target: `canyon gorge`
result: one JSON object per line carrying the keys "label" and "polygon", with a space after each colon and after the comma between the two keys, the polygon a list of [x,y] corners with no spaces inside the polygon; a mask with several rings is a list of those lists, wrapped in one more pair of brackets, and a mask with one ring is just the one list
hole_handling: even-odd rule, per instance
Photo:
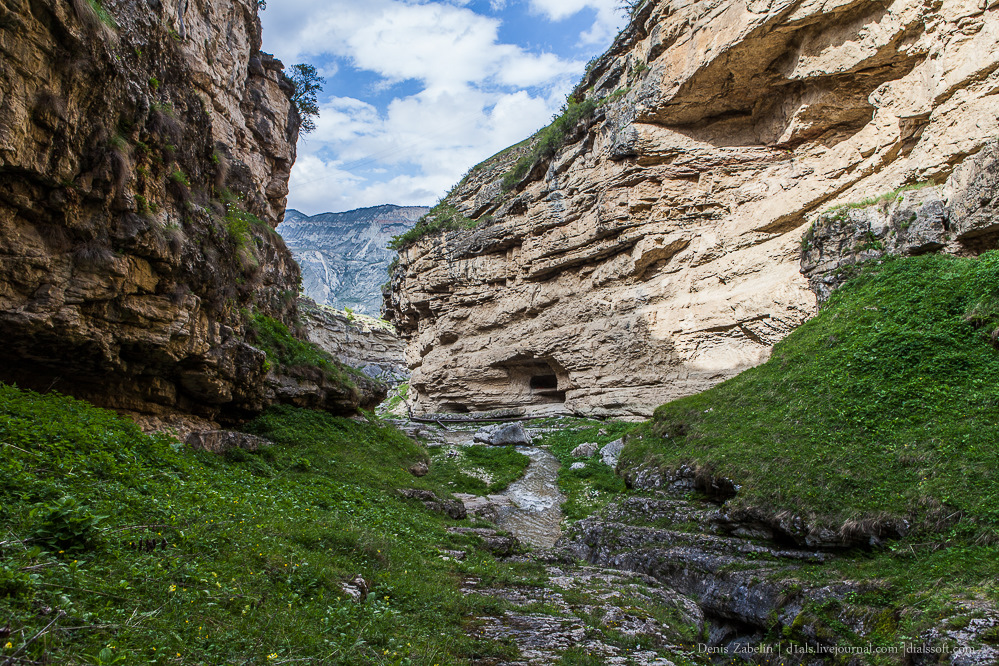
{"label": "canyon gorge", "polygon": [[[885,203],[908,186],[930,186],[931,192],[904,194],[907,203],[927,196],[959,219],[948,222],[937,214],[933,241],[902,241],[893,249],[906,254],[937,250],[966,255],[996,246],[990,206],[969,194],[968,174],[990,171],[997,132],[998,28],[993,5],[972,0],[904,2],[775,0],[760,2],[643,2],[608,52],[594,61],[571,97],[566,113],[579,121],[566,124],[558,151],[537,148],[552,137],[544,132],[474,167],[431,215],[463,217],[464,227],[424,235],[402,248],[385,314],[407,339],[416,413],[570,413],[589,416],[642,418],[663,402],[697,393],[767,359],[774,345],[816,312],[818,298],[828,295],[815,274],[836,269],[811,241],[828,237],[828,211],[882,197]],[[871,228],[851,213],[836,224],[853,248]],[[920,221],[908,234],[923,233]]]}

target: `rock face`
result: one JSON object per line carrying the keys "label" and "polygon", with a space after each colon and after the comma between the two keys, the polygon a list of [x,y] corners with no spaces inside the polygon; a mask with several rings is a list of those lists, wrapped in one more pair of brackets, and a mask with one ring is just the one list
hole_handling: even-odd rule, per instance
{"label": "rock face", "polygon": [[349,316],[345,313],[326,306],[322,306],[307,298],[299,298],[299,309],[308,339],[347,365],[357,368],[370,377],[394,385],[409,379],[409,372],[404,361],[405,343],[390,326],[379,320],[361,315]]}
{"label": "rock face", "polygon": [[[862,0],[681,3],[654,0],[644,4],[607,54],[594,63],[573,98],[600,102],[567,133],[563,148],[509,177],[504,191],[503,177],[532,146],[526,145],[499,155],[474,169],[446,201],[479,223],[477,229],[430,235],[401,252],[385,313],[409,339],[407,359],[413,373],[414,412],[473,412],[514,407],[527,412],[557,408],[585,415],[646,416],[658,404],[705,389],[767,359],[772,346],[816,311],[816,298],[798,269],[802,237],[814,219],[831,206],[865,200],[913,183],[944,184],[962,162],[999,134],[999,7],[976,0],[942,0],[930,3]],[[974,222],[982,238],[991,233],[991,223],[984,217]],[[935,225],[929,216],[912,232]]]}
{"label": "rock face", "polygon": [[934,252],[968,255],[995,248],[999,241],[999,146],[994,140],[975,155],[966,159],[942,185],[927,184],[914,190],[893,193],[869,205],[837,208],[824,213],[815,220],[802,240],[801,269],[819,300],[825,300],[833,290],[855,274],[857,264],[889,255],[909,256]]}
{"label": "rock face", "polygon": [[98,4],[85,2],[3,0],[0,4],[0,332],[0,379],[23,387],[71,393],[107,407],[149,414],[184,412],[233,421],[259,410],[268,401],[264,353],[245,342],[246,314],[251,308],[291,324],[299,270],[274,228],[283,216],[300,121],[290,98],[293,88],[279,61],[260,51],[260,25],[254,0],[124,2],[105,0]]}
{"label": "rock face", "polygon": [[379,316],[382,303],[382,286],[388,279],[388,267],[397,254],[386,246],[393,237],[411,229],[419,218],[430,210],[425,207],[402,207],[391,204],[339,213],[329,213],[307,216],[294,209],[288,210],[278,229],[302,269],[302,291],[316,302],[340,308],[349,307],[356,311],[373,316]]}

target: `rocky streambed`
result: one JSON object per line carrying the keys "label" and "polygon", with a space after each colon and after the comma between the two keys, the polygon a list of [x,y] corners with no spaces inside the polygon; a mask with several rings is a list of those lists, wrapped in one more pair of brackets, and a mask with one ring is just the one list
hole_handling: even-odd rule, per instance
{"label": "rocky streambed", "polygon": [[[876,580],[847,581],[836,564],[848,563],[857,546],[816,535],[798,535],[776,522],[730,510],[717,492],[713,502],[697,490],[695,475],[639,475],[629,480],[631,487],[588,517],[566,526],[561,506],[566,500],[558,485],[560,462],[546,447],[545,436],[551,429],[528,427],[525,431],[532,444],[519,449],[532,460],[521,477],[502,491],[487,495],[456,494],[469,515],[487,520],[526,546],[510,558],[533,565],[532,574],[497,584],[470,578],[463,584],[467,592],[496,599],[502,610],[476,619],[478,637],[514,645],[519,658],[483,658],[480,665],[753,663],[760,664],[861,664],[872,663],[982,665],[999,663],[999,649],[986,638],[999,627],[999,615],[993,605],[972,600],[957,604],[936,627],[912,638],[907,652],[890,652],[899,620],[896,611],[876,601],[885,584]],[[476,428],[424,429],[423,436],[445,451],[476,444]],[[582,451],[594,462],[601,459],[600,450]],[[955,622],[954,617],[969,615],[969,622]]]}

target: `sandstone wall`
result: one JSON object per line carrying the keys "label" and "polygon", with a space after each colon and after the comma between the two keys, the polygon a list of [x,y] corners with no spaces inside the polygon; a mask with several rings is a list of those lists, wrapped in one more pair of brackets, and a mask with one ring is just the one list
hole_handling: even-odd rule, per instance
{"label": "sandstone wall", "polygon": [[294,320],[299,271],[274,228],[282,218],[300,121],[289,97],[294,89],[278,61],[260,51],[260,27],[255,0],[104,0],[95,5],[85,0],[0,0],[0,338],[0,379],[27,387],[68,392],[112,408],[156,414],[180,411],[232,420],[258,411],[276,390],[266,386],[264,354],[245,341],[247,311],[254,308],[289,323]]}
{"label": "sandstone wall", "polygon": [[385,313],[410,340],[407,353],[418,412],[474,411],[513,407],[604,415],[647,415],[657,404],[704,389],[766,360],[773,345],[815,312],[816,299],[798,268],[802,236],[814,219],[831,206],[873,197],[911,183],[943,184],[959,164],[999,134],[999,4],[988,0],[763,0],[683,2],[649,1],[583,80],[578,92],[595,99],[623,91],[578,126],[561,152],[534,167],[511,192],[503,192],[501,177],[526,148],[500,155],[472,171],[448,201],[480,222],[477,230],[431,236],[403,251]]}

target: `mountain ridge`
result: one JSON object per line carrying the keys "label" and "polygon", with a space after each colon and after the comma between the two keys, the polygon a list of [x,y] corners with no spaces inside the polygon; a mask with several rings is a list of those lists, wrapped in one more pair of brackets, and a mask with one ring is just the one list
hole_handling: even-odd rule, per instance
{"label": "mountain ridge", "polygon": [[349,307],[353,310],[374,316],[379,316],[382,301],[381,286],[388,278],[388,266],[397,254],[386,247],[391,238],[412,228],[418,219],[429,211],[428,207],[385,204],[335,213],[329,212],[309,216],[295,209],[288,209],[278,229],[302,270],[302,288],[305,294],[317,302],[339,308]]}

